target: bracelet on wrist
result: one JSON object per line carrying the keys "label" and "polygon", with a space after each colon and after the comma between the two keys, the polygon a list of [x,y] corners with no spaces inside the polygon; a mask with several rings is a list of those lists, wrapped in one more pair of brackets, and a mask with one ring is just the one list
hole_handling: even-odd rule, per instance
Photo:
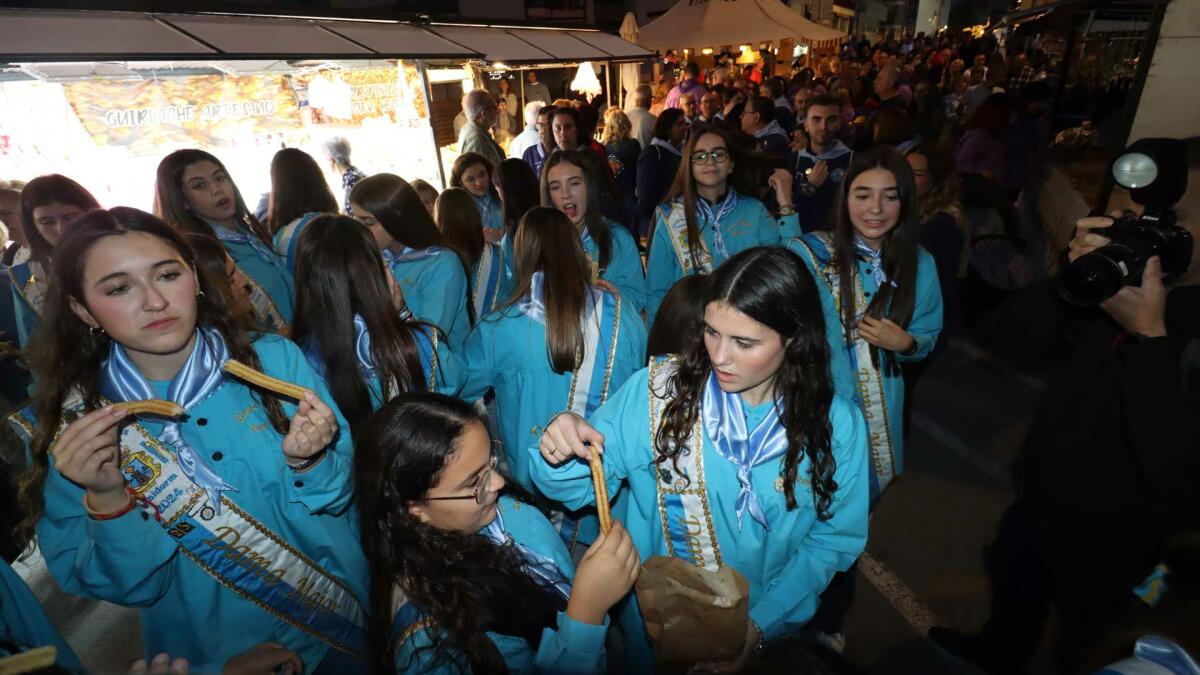
{"label": "bracelet on wrist", "polygon": [[911,347],[905,350],[900,352],[900,355],[905,357],[912,356],[916,354],[919,348],[919,343],[913,338],[913,343]]}
{"label": "bracelet on wrist", "polygon": [[328,450],[328,448],[323,448],[323,449],[311,456],[298,463],[294,464],[286,461],[288,467],[294,471],[301,471],[314,465],[324,457]]}
{"label": "bracelet on wrist", "polygon": [[136,504],[132,494],[127,488],[125,492],[128,501],[125,505],[116,511],[107,513],[98,512],[92,508],[88,500],[88,493],[85,492],[82,500],[85,511],[91,519],[99,521],[113,520],[118,518],[133,510]]}
{"label": "bracelet on wrist", "polygon": [[778,212],[780,216],[786,216],[793,215],[797,213],[796,209],[791,205],[781,205]]}

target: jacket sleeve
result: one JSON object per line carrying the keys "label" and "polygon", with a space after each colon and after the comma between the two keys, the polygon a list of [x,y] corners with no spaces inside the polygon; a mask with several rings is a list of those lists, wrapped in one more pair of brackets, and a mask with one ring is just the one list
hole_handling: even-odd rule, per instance
{"label": "jacket sleeve", "polygon": [[869,489],[866,458],[868,451],[865,422],[856,406],[838,396],[830,413],[836,464],[835,478],[838,488],[830,507],[831,517],[827,520],[817,519],[800,541],[795,542],[794,551],[785,566],[764,588],[757,603],[749,609],[750,618],[760,627],[764,641],[798,630],[810,621],[819,603],[819,597],[836,572],[847,570],[864,550],[867,536]]}
{"label": "jacket sleeve", "polygon": [[138,508],[114,520],[100,521],[91,519],[82,506],[84,489],[66,479],[51,465],[44,490],[45,513],[37,525],[38,543],[50,572],[65,592],[133,607],[148,607],[162,598],[169,589],[175,575],[177,548],[155,520],[145,518]]}
{"label": "jacket sleeve", "polygon": [[556,628],[544,628],[535,659],[535,672],[551,675],[599,675],[607,672],[605,641],[610,619],[606,616],[602,625],[591,625],[575,621],[563,612],[558,612]]}
{"label": "jacket sleeve", "polygon": [[943,305],[939,280],[935,264],[931,255],[923,249],[918,249],[918,266],[916,278],[917,288],[913,315],[906,331],[913,337],[917,345],[917,351],[911,355],[895,354],[898,362],[915,362],[925,359],[931,352],[943,327]]}
{"label": "jacket sleeve", "polygon": [[663,209],[654,209],[654,230],[649,249],[646,274],[646,303],[647,322],[651,327],[664,297],[671,287],[682,275],[682,270],[677,259],[665,220]]}
{"label": "jacket sleeve", "polygon": [[495,346],[494,323],[489,320],[480,320],[465,340],[462,352],[465,369],[465,376],[462,389],[467,401],[481,397],[492,385],[495,368]]}
{"label": "jacket sleeve", "polygon": [[621,225],[613,224],[610,228],[612,245],[612,257],[604,276],[618,288],[623,301],[624,308],[640,313],[644,308],[646,303],[646,284],[640,255],[632,236]]}

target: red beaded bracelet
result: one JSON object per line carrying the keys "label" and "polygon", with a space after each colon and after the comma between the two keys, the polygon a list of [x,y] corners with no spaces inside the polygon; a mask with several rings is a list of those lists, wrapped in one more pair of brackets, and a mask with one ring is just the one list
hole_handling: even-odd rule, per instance
{"label": "red beaded bracelet", "polygon": [[129,500],[127,504],[116,512],[108,513],[98,513],[92,509],[88,501],[86,491],[83,496],[83,505],[90,518],[94,520],[101,521],[113,520],[120,517],[133,510],[136,505],[133,495],[127,488],[126,493]]}

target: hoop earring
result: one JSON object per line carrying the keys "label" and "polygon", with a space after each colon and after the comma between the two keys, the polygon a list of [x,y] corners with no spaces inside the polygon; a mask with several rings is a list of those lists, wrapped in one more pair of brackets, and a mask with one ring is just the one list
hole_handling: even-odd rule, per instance
{"label": "hoop earring", "polygon": [[196,294],[196,299],[198,303],[206,301],[206,295],[203,290],[198,290]]}
{"label": "hoop earring", "polygon": [[97,325],[95,326],[89,326],[89,335],[93,338],[97,339],[103,336],[105,332],[103,328]]}

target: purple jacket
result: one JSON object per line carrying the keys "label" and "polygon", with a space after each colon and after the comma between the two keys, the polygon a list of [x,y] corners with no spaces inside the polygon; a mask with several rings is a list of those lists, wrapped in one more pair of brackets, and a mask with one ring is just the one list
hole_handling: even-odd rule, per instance
{"label": "purple jacket", "polygon": [[680,99],[683,94],[694,94],[698,105],[700,100],[707,92],[706,88],[696,80],[689,78],[672,88],[668,94],[665,103],[665,108],[681,108]]}

